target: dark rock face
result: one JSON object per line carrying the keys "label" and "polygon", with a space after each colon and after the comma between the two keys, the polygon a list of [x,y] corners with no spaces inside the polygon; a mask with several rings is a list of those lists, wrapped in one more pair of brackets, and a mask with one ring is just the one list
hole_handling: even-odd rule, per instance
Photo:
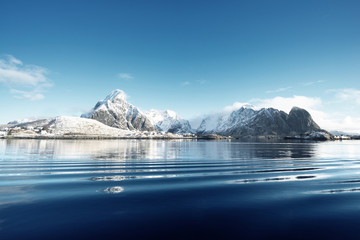
{"label": "dark rock face", "polygon": [[103,110],[99,109],[101,110],[96,111],[95,110],[93,114],[91,114],[89,118],[97,120],[100,122],[104,123],[106,125],[123,129],[127,129],[125,128],[127,127],[122,124],[127,122],[125,120],[121,121],[121,120],[119,121],[120,116],[112,115],[110,111]]}
{"label": "dark rock face", "polygon": [[293,107],[289,114],[287,122],[291,130],[297,133],[301,133],[321,130],[319,126],[315,123],[310,114],[305,110],[297,107]]}
{"label": "dark rock face", "polygon": [[94,119],[105,124],[109,126],[126,130],[154,131],[155,129],[148,118],[143,114],[134,106],[126,102],[126,97],[124,92],[120,90],[115,90],[103,100],[99,101],[92,110],[88,113],[80,116],[86,118]]}

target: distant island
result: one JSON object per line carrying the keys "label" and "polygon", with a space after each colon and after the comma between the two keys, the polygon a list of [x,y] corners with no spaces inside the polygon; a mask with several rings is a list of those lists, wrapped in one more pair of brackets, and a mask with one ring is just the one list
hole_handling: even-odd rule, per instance
{"label": "distant island", "polygon": [[98,101],[90,111],[78,117],[61,116],[52,118],[21,122],[16,121],[0,126],[0,138],[29,138],[52,139],[158,139],[193,138],[216,139],[226,138],[247,139],[251,138],[270,139],[328,140],[347,139],[351,137],[334,135],[319,127],[305,109],[293,107],[289,114],[273,108],[264,108],[258,109],[249,105],[243,106],[231,112],[206,115],[197,128],[192,128],[188,120],[180,118],[174,111],[168,110],[164,111],[152,110],[145,113],[126,101],[126,94],[121,90],[115,90],[102,100]]}

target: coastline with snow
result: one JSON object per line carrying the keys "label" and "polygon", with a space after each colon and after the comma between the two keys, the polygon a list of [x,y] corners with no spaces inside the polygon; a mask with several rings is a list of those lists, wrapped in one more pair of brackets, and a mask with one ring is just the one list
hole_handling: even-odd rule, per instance
{"label": "coastline with snow", "polygon": [[23,139],[164,139],[187,138],[193,137],[190,135],[184,135],[174,134],[166,132],[154,131],[125,130],[108,126],[96,120],[77,117],[60,116],[55,118],[38,120],[30,122],[27,122],[12,126],[11,125],[2,127],[0,134],[0,138]]}

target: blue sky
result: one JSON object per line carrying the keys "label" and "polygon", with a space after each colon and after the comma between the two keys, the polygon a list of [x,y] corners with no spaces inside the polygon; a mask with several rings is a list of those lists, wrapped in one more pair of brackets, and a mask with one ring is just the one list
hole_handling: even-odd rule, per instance
{"label": "blue sky", "polygon": [[244,103],[251,103],[258,106],[273,106],[287,111],[293,105],[307,108],[323,128],[360,131],[360,1],[303,0],[299,1],[149,1],[32,1],[2,0],[0,11],[0,106],[2,110],[0,123],[31,117],[48,117],[60,115],[78,116],[115,89],[122,89],[127,93],[129,102],[143,110],[154,109],[172,109],[186,119],[232,106],[236,107]]}

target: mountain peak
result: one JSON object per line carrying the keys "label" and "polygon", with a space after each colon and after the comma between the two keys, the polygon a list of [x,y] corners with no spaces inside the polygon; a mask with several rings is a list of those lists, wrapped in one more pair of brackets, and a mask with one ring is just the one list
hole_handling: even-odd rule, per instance
{"label": "mountain peak", "polygon": [[119,89],[117,89],[113,91],[108,95],[106,97],[104,100],[104,102],[111,101],[109,102],[122,101],[126,101],[127,96],[125,92]]}
{"label": "mountain peak", "polygon": [[290,112],[293,111],[301,111],[305,110],[306,111],[305,109],[295,106],[293,106]]}
{"label": "mountain peak", "polygon": [[86,118],[94,119],[106,125],[117,128],[128,130],[153,131],[154,127],[146,116],[142,114],[140,110],[131,104],[126,101],[126,95],[124,91],[116,89],[107,96],[102,100],[98,101],[96,105],[87,113],[81,115],[81,117]]}
{"label": "mountain peak", "polygon": [[168,116],[169,117],[176,119],[180,118],[179,117],[178,118],[177,113],[171,110],[165,110],[165,112]]}
{"label": "mountain peak", "polygon": [[245,104],[240,108],[248,109],[257,110],[257,109],[254,105],[250,104]]}

